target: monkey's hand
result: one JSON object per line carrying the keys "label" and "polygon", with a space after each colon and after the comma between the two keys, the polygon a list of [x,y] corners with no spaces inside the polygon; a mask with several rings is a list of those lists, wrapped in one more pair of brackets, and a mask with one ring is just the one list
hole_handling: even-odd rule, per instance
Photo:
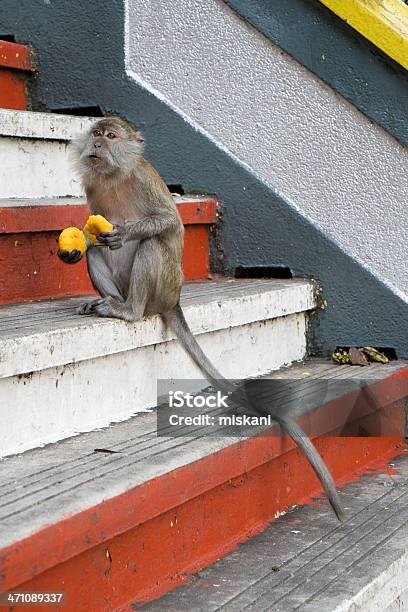
{"label": "monkey's hand", "polygon": [[81,260],[83,255],[80,250],[75,249],[71,251],[63,250],[58,250],[57,254],[60,259],[65,263],[70,264],[74,264],[80,261]]}
{"label": "monkey's hand", "polygon": [[116,224],[111,232],[107,232],[101,233],[98,237],[98,241],[95,246],[105,246],[113,250],[121,248],[126,241],[127,237],[126,225]]}

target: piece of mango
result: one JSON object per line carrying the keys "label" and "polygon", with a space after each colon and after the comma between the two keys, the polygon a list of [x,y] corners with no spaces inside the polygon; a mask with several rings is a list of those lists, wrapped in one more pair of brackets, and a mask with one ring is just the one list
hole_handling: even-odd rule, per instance
{"label": "piece of mango", "polygon": [[74,250],[79,250],[81,253],[83,255],[87,249],[86,239],[83,231],[76,227],[68,227],[60,234],[58,242],[60,251],[66,251],[70,252]]}
{"label": "piece of mango", "polygon": [[91,215],[88,219],[86,224],[84,228],[84,232],[93,245],[96,243],[99,235],[103,233],[112,231],[113,227],[114,226],[101,215]]}

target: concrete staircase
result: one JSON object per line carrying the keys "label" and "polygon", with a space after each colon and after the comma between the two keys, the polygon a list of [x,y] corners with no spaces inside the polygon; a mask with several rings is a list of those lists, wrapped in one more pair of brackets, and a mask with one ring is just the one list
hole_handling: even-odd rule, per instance
{"label": "concrete staircase", "polygon": [[[198,379],[196,385],[207,386],[200,373],[171,335],[165,331],[160,318],[155,317],[133,324],[111,319],[85,318],[77,315],[75,311],[82,299],[69,299],[0,307],[0,396],[8,400],[2,402],[0,421],[3,434],[0,441],[0,457],[18,452],[125,419],[157,404],[156,379]],[[256,376],[303,358],[306,353],[306,313],[314,306],[313,287],[306,281],[243,281],[226,280],[212,283],[194,283],[185,287],[182,303],[188,321],[203,348],[225,374],[232,378]]]}
{"label": "concrete staircase", "polygon": [[[68,159],[68,140],[91,124],[92,118],[2,110],[0,114],[0,147],[5,164],[0,167],[0,478],[0,590],[66,591],[66,610],[131,610],[164,594],[268,526],[282,513],[320,493],[318,481],[296,448],[276,429],[256,428],[238,440],[227,436],[211,436],[205,427],[190,435],[157,436],[157,411],[147,412],[158,405],[158,379],[166,381],[167,389],[176,388],[178,379],[188,379],[194,392],[208,385],[157,316],[132,324],[116,320],[77,316],[76,307],[93,291],[84,266],[64,266],[56,257],[56,238],[63,227],[82,224],[88,214],[79,184],[72,176]],[[314,283],[305,279],[282,280],[209,278],[209,231],[216,221],[218,202],[205,196],[185,196],[176,200],[186,228],[185,272],[188,280],[181,299],[188,323],[211,360],[228,378],[269,377],[290,381],[285,391],[274,388],[273,396],[297,417],[315,442],[339,483],[356,479],[363,470],[402,453],[408,373],[407,363],[399,362],[363,369],[341,368],[322,360],[290,365],[307,357],[308,315],[317,307]],[[329,511],[324,514],[325,525],[336,525]]]}
{"label": "concrete staircase", "polygon": [[[0,415],[4,431],[0,444],[0,457],[23,451],[122,420],[157,405],[156,379],[203,378],[166,330],[158,317],[130,325],[120,321],[76,316],[76,309],[82,298],[62,296],[86,296],[94,293],[83,262],[76,266],[65,266],[56,257],[58,232],[69,225],[83,226],[88,214],[79,182],[73,175],[69,159],[69,140],[92,124],[94,118],[5,110],[0,110],[0,145],[5,162],[0,169],[0,319],[0,394],[5,399]],[[272,281],[219,279],[185,286],[183,297],[186,316],[204,349],[228,377],[258,376],[306,357],[307,313],[315,307],[313,285],[307,280]],[[185,196],[175,198],[186,228],[186,245],[183,263],[187,280],[206,280],[209,276],[209,230],[216,220],[217,201],[203,196]]]}
{"label": "concrete staircase", "polygon": [[[228,437],[219,426],[197,426],[193,432],[163,430],[157,437],[157,412],[140,414],[127,421],[0,461],[0,591],[65,592],[67,611],[105,611],[134,610],[189,581],[191,575],[236,549],[237,545],[260,533],[281,515],[280,523],[271,526],[273,537],[264,536],[263,557],[248,556],[244,548],[234,566],[238,579],[231,584],[230,560],[208,572],[218,580],[201,580],[196,586],[167,597],[152,609],[191,610],[216,610],[236,595],[241,603],[250,594],[253,610],[267,609],[276,600],[266,592],[262,606],[257,608],[257,577],[269,584],[275,566],[294,584],[300,572],[291,577],[298,550],[318,568],[342,558],[339,553],[351,546],[346,565],[337,566],[340,580],[343,567],[352,567],[354,545],[363,513],[368,513],[360,535],[386,537],[393,531],[381,527],[386,519],[399,518],[393,529],[403,524],[406,508],[404,482],[399,483],[396,466],[395,488],[390,491],[391,515],[387,518],[388,499],[380,500],[382,515],[370,506],[370,490],[363,489],[360,499],[352,500],[361,489],[346,489],[341,493],[348,520],[341,528],[324,498],[314,507],[321,490],[313,471],[290,440],[281,437],[278,427],[254,427],[241,438]],[[404,452],[405,398],[408,392],[408,367],[407,363],[379,364],[363,369],[337,366],[319,359],[280,370],[262,381],[272,383],[269,395],[297,417],[324,458],[340,486],[360,480],[363,473],[374,469],[391,473],[386,461]],[[394,600],[403,592],[404,563],[397,565]],[[312,507],[285,515],[296,505],[313,503]],[[329,611],[339,608],[322,605],[316,609]],[[305,562],[306,580],[313,568]],[[217,416],[221,411],[209,410],[204,413]],[[282,538],[274,539],[282,524]],[[292,560],[285,573],[284,559]],[[341,610],[355,610],[351,604]],[[382,569],[390,565],[388,556]],[[370,542],[364,538],[364,551]],[[365,438],[356,437],[363,430]],[[331,588],[336,592],[336,580]]]}
{"label": "concrete staircase", "polygon": [[[91,295],[94,291],[87,274],[85,260],[73,268],[61,264],[56,256],[58,235],[66,227],[71,225],[83,227],[89,213],[78,181],[73,174],[68,154],[69,142],[73,137],[91,125],[95,119],[52,114],[0,110],[0,143],[2,154],[0,172],[0,304],[5,304],[75,295]],[[202,280],[210,277],[209,232],[216,220],[217,204],[214,198],[203,196],[174,197],[185,227],[185,249],[183,263],[186,280]]]}

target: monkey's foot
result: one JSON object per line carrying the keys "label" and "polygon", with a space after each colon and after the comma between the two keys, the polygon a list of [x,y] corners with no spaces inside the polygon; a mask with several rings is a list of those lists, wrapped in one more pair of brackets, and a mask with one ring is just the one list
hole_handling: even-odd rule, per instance
{"label": "monkey's foot", "polygon": [[87,302],[80,305],[77,311],[77,314],[82,315],[89,315],[94,313],[94,306],[102,300],[99,298],[97,299],[90,301],[92,302]]}
{"label": "monkey's foot", "polygon": [[97,300],[93,303],[93,307],[92,312],[97,315],[103,317],[110,317],[117,318],[130,322],[137,320],[132,310],[124,304],[118,301],[110,296],[107,297]]}

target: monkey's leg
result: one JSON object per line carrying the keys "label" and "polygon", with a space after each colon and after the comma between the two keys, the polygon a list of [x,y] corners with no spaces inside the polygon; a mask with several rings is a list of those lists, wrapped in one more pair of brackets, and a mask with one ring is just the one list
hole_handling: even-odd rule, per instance
{"label": "monkey's leg", "polygon": [[145,240],[139,246],[134,256],[133,266],[131,267],[128,297],[125,302],[120,302],[112,296],[107,297],[98,301],[93,307],[93,311],[100,316],[119,318],[131,322],[139,320],[143,318],[149,299],[156,284],[156,279],[155,275],[160,271],[160,266],[158,260],[160,256],[160,250],[154,240]]}
{"label": "monkey's leg", "polygon": [[[87,252],[87,257],[88,271],[95,289],[96,288],[103,298],[112,297],[122,303],[124,300],[112,276],[111,270],[109,268],[99,247],[90,247]],[[99,297],[97,299],[81,304],[78,310],[78,314],[85,315],[94,313],[94,307],[102,301]]]}

